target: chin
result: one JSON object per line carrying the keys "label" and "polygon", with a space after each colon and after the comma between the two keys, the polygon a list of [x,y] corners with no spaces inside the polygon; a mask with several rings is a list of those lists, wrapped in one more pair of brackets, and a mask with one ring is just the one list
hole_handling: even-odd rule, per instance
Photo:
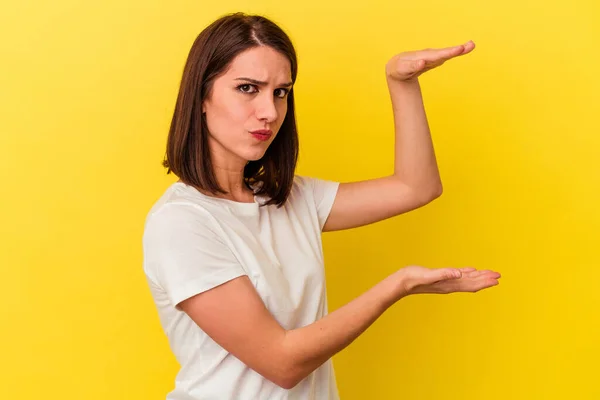
{"label": "chin", "polygon": [[248,161],[255,161],[259,160],[265,155],[267,148],[250,148],[243,152],[238,153],[242,158]]}
{"label": "chin", "polygon": [[246,159],[249,161],[257,161],[259,160],[264,156],[265,152],[263,152],[259,154],[255,154],[257,153],[247,156]]}

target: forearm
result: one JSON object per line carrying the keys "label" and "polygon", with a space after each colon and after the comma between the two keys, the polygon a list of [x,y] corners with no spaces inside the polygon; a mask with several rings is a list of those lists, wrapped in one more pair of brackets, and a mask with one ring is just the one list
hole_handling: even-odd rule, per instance
{"label": "forearm", "polygon": [[388,78],[388,84],[393,110],[395,134],[395,152],[394,175],[411,187],[420,192],[439,194],[442,188],[440,177],[423,101],[421,89],[418,80],[403,82]]}
{"label": "forearm", "polygon": [[287,331],[284,341],[284,351],[290,363],[288,366],[292,382],[297,382],[305,377],[334,355],[349,345],[381,316],[397,299],[394,294],[397,290],[392,279],[388,277],[360,296],[314,323],[298,329]]}

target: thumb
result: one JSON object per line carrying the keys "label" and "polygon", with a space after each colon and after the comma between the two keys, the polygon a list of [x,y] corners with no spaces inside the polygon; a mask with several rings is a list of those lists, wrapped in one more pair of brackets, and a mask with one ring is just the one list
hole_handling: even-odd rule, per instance
{"label": "thumb", "polygon": [[420,59],[421,60],[417,60],[413,61],[412,66],[413,71],[417,71],[421,69],[424,65],[425,64],[424,60]]}
{"label": "thumb", "polygon": [[432,269],[426,279],[428,280],[427,284],[431,284],[440,281],[458,279],[462,277],[462,273],[460,269],[454,268],[441,268],[437,269]]}

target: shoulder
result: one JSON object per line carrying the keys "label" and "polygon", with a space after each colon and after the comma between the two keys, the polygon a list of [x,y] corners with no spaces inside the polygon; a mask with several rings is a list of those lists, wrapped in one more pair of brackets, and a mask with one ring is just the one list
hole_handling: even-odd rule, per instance
{"label": "shoulder", "polygon": [[295,175],[292,188],[292,191],[296,191],[308,195],[313,196],[319,192],[325,190],[337,190],[339,183],[335,181],[319,178],[313,176],[305,175]]}
{"label": "shoulder", "polygon": [[312,190],[312,181],[314,178],[308,176],[300,175],[295,175],[294,178],[292,186],[292,192],[298,192],[302,193],[307,192]]}
{"label": "shoulder", "polygon": [[210,209],[210,205],[203,202],[201,197],[195,196],[193,192],[185,185],[178,183],[174,183],[166,189],[159,199],[155,202],[147,213],[144,225],[144,239],[149,240],[156,238],[162,238],[189,233],[193,234],[205,231],[212,234],[214,223],[214,211]]}
{"label": "shoulder", "polygon": [[334,203],[339,187],[340,183],[336,181],[319,178],[303,175],[296,175],[289,199],[294,209],[298,203],[301,203],[303,208],[310,214],[314,216],[320,227],[322,229]]}
{"label": "shoulder", "polygon": [[310,198],[314,202],[319,203],[324,199],[329,199],[335,197],[340,183],[334,180],[324,179],[306,175],[295,175],[292,192],[296,192],[299,195]]}

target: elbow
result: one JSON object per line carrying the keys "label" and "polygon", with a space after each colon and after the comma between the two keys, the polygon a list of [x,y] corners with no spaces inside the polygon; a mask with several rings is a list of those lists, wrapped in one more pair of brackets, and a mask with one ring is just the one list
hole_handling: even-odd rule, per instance
{"label": "elbow", "polygon": [[282,364],[276,374],[276,378],[274,379],[274,383],[284,389],[288,390],[292,389],[306,377],[299,369],[289,365]]}
{"label": "elbow", "polygon": [[432,190],[430,194],[430,201],[432,201],[440,197],[443,193],[443,187],[441,183],[437,184]]}
{"label": "elbow", "polygon": [[308,369],[301,367],[300,363],[293,361],[294,357],[287,356],[279,358],[280,362],[274,364],[271,373],[272,377],[271,381],[280,387],[289,390],[293,388],[301,382],[311,371]]}
{"label": "elbow", "polygon": [[287,363],[283,362],[277,362],[272,360],[270,364],[264,368],[250,367],[255,371],[272,383],[284,389],[288,390],[292,389],[305,378],[302,373]]}
{"label": "elbow", "polygon": [[443,188],[441,183],[427,188],[419,191],[418,200],[421,205],[425,205],[430,203],[441,196],[443,192]]}
{"label": "elbow", "polygon": [[293,389],[300,381],[300,380],[292,378],[284,378],[286,379],[282,379],[275,383],[279,386],[284,389],[289,390]]}
{"label": "elbow", "polygon": [[270,379],[273,383],[282,388],[288,390],[293,389],[303,378],[294,373],[281,371],[276,374]]}

